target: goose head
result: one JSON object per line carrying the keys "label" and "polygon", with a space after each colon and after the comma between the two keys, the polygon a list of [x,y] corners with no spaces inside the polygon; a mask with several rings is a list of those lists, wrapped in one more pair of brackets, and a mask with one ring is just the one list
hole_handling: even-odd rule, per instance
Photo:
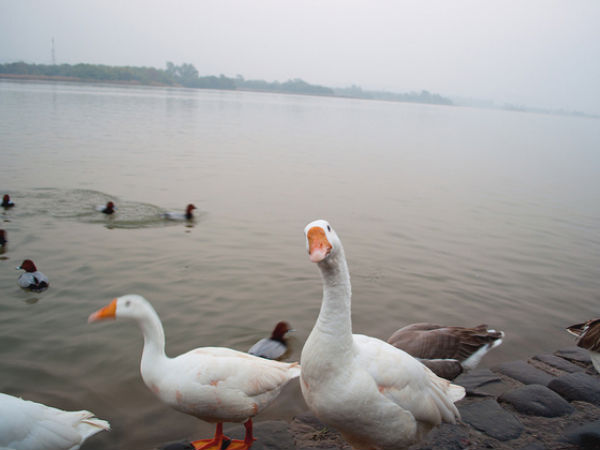
{"label": "goose head", "polygon": [[136,320],[140,320],[148,316],[149,312],[153,312],[153,308],[147,300],[141,296],[137,295],[126,295],[114,299],[106,306],[91,314],[88,318],[88,323],[109,319],[126,318]]}
{"label": "goose head", "polygon": [[312,262],[319,263],[330,259],[341,252],[342,247],[341,242],[334,230],[327,221],[320,219],[312,222],[307,225],[304,230],[306,238],[307,251]]}

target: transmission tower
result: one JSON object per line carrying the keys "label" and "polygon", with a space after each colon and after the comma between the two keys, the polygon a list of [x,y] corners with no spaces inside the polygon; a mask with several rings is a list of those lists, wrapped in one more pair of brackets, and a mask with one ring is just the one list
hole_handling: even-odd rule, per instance
{"label": "transmission tower", "polygon": [[55,52],[54,37],[52,37],[52,41],[51,54],[52,65],[55,65],[56,63],[55,56]]}

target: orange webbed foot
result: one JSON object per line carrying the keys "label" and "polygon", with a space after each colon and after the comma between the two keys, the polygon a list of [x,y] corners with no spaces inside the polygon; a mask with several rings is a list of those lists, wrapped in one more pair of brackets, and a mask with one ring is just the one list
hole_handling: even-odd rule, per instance
{"label": "orange webbed foot", "polygon": [[215,439],[206,439],[198,440],[191,442],[191,444],[195,450],[225,450],[230,448],[229,444],[233,441],[224,435],[220,440],[215,441]]}
{"label": "orange webbed foot", "polygon": [[252,427],[253,429],[252,420],[250,419],[244,423],[244,426],[246,431],[244,440],[233,440],[227,450],[249,450],[256,439],[253,436]]}
{"label": "orange webbed foot", "polygon": [[193,441],[191,443],[195,450],[224,450],[228,448],[232,440],[223,434],[222,429],[222,423],[217,423],[216,430],[214,438],[210,439],[204,439]]}

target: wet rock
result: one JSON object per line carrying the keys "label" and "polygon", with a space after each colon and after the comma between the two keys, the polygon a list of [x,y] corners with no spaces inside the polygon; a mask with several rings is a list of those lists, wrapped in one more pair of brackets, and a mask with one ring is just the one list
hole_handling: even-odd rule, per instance
{"label": "wet rock", "polygon": [[539,442],[532,442],[534,443],[530,443],[520,448],[519,450],[547,450],[545,445],[543,443]]}
{"label": "wet rock", "polygon": [[167,445],[160,448],[160,450],[195,450],[195,448],[191,443],[187,442],[175,442],[177,443],[172,443]]}
{"label": "wet rock", "polygon": [[548,365],[569,373],[583,372],[585,370],[583,368],[572,363],[560,357],[550,354],[542,354],[534,356],[534,360],[535,359],[544,363]]}
{"label": "wet rock", "polygon": [[452,381],[453,383],[465,387],[468,394],[475,393],[476,395],[479,391],[476,389],[490,383],[501,382],[501,379],[489,369],[478,369],[462,374]]}
{"label": "wet rock", "polygon": [[478,430],[493,438],[503,441],[514,439],[520,436],[524,428],[522,424],[511,414],[507,411],[500,407],[496,401],[492,399],[483,400],[460,406],[459,409],[463,421],[471,425]]}
{"label": "wet rock", "polygon": [[[253,424],[253,435],[257,439],[252,446],[252,450],[295,450],[295,443],[287,423],[283,421],[266,421]],[[229,429],[225,430],[225,434],[234,439],[243,439],[246,431],[242,425],[238,425]]]}
{"label": "wet rock", "polygon": [[470,446],[469,435],[468,430],[465,425],[443,423],[443,424],[437,427],[428,434],[426,440],[409,447],[410,450],[434,450],[438,449],[451,450],[461,450]]}
{"label": "wet rock", "polygon": [[600,379],[596,377],[583,373],[573,373],[557,377],[548,384],[549,388],[556,392],[568,401],[578,400],[585,401],[600,406]]}
{"label": "wet rock", "polygon": [[538,384],[546,386],[554,377],[551,375],[541,370],[537,369],[526,362],[521,360],[517,360],[504,363],[498,366],[496,370],[501,373],[519,381],[525,384]]}
{"label": "wet rock", "polygon": [[574,361],[585,363],[591,363],[591,359],[588,351],[576,346],[572,346],[574,347],[570,347],[556,351],[554,355],[560,356],[559,357]]}
{"label": "wet rock", "polygon": [[596,421],[568,430],[565,434],[562,440],[578,446],[579,448],[588,449],[600,449],[600,421]]}
{"label": "wet rock", "polygon": [[568,402],[555,392],[544,386],[532,384],[504,393],[499,400],[509,403],[520,413],[529,415],[547,417],[556,417],[566,415],[571,413],[575,410]]}

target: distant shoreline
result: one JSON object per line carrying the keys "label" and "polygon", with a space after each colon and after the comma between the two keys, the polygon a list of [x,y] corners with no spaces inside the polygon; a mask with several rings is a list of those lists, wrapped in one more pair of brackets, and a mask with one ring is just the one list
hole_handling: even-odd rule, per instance
{"label": "distant shoreline", "polygon": [[[420,94],[396,94],[384,92],[363,91],[360,87],[355,87],[340,89],[333,89],[320,86],[309,85],[301,80],[291,80],[285,83],[270,83],[253,80],[241,80],[242,85],[218,86],[189,86],[175,82],[166,83],[153,80],[135,80],[86,78],[73,76],[12,73],[5,73],[0,71],[0,79],[32,81],[50,81],[128,86],[140,86],[175,88],[223,90],[230,91],[304,95],[344,99],[375,100],[398,103],[406,103],[445,106],[471,107],[496,110],[549,115],[556,115],[580,118],[599,119],[599,115],[589,114],[576,111],[551,110],[507,104],[501,106],[497,105],[484,107],[461,102],[457,104],[444,97],[424,91]],[[300,84],[301,88],[308,88],[308,90],[299,90],[277,89],[272,86],[284,86],[291,83]],[[229,81],[235,81],[221,75],[221,77],[203,77],[211,81],[222,79]],[[311,89],[321,89],[326,91],[311,91]],[[252,86],[259,82],[260,86]],[[424,97],[419,99],[419,95]]]}
{"label": "distant shoreline", "polygon": [[10,74],[0,73],[0,79],[43,81],[59,81],[70,82],[85,83],[108,84],[138,86],[170,87],[184,87],[182,86],[175,86],[163,83],[144,83],[134,80],[101,80],[87,79],[78,77],[60,76],[33,75],[23,74]]}

